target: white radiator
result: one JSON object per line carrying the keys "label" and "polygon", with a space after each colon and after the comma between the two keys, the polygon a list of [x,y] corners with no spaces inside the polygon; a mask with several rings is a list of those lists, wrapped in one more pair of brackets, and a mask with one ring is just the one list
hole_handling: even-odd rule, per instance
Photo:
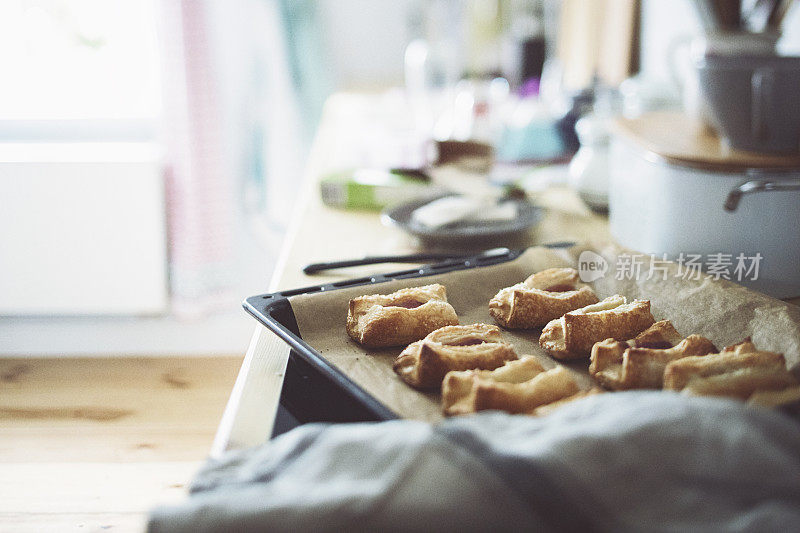
{"label": "white radiator", "polygon": [[152,315],[166,312],[168,304],[166,232],[162,165],[157,147],[149,143],[30,143],[22,144],[0,143],[0,315]]}

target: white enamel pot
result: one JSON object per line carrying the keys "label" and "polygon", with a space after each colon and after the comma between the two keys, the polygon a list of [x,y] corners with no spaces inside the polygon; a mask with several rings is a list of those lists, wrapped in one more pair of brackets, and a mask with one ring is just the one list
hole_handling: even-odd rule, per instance
{"label": "white enamel pot", "polygon": [[[779,298],[800,297],[800,170],[763,170],[723,171],[676,163],[644,149],[627,138],[614,136],[611,142],[609,204],[610,228],[613,236],[622,245],[646,254],[666,254],[669,259],[682,261],[692,256],[701,255],[703,264],[716,263],[714,277],[725,277],[748,287]],[[737,262],[739,258],[751,272],[745,272]],[[730,260],[726,273],[722,267]],[[757,262],[756,273],[751,267]]]}

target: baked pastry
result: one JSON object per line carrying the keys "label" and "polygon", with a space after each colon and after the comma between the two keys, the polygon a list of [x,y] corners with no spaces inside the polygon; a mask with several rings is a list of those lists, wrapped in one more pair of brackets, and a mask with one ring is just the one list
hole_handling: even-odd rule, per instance
{"label": "baked pastry", "polygon": [[740,343],[726,348],[720,353],[697,357],[688,357],[669,363],[666,368],[664,376],[664,388],[668,390],[682,391],[688,394],[702,395],[728,396],[746,400],[758,391],[777,391],[800,385],[796,377],[786,369],[785,360],[782,354],[757,350],[749,338]]}
{"label": "baked pastry", "polygon": [[717,352],[716,348],[710,340],[698,335],[692,335],[682,340],[670,321],[663,320],[655,323],[634,338],[624,342],[609,338],[595,344],[591,350],[589,372],[602,386],[614,390],[649,388],[658,389],[662,388],[664,371],[669,362],[688,356],[697,356]]}
{"label": "baked pastry", "polygon": [[772,408],[779,407],[791,403],[800,402],[800,385],[778,390],[759,390],[755,392],[748,398],[747,403],[751,405],[755,405]]}
{"label": "baked pastry", "polygon": [[557,401],[579,392],[579,386],[572,372],[561,366],[546,371],[534,358],[526,357],[515,361],[511,361],[491,372],[482,371],[451,372],[447,374],[443,383],[442,395],[443,411],[448,416],[471,413],[483,410],[497,409],[512,413],[531,413],[537,407]]}
{"label": "baked pastry", "polygon": [[571,268],[552,268],[533,274],[521,283],[501,290],[489,301],[489,313],[503,327],[515,329],[538,328],[570,311],[598,302],[598,298],[590,287],[580,282],[578,272]]}
{"label": "baked pastry", "polygon": [[677,331],[669,320],[663,320],[656,322],[633,338],[626,342],[631,347],[642,348],[661,349],[673,347],[680,342],[683,338]]}
{"label": "baked pastry", "polygon": [[483,401],[479,396],[483,394],[477,385],[481,383],[521,383],[531,379],[545,370],[543,366],[533,357],[525,357],[510,361],[494,370],[482,370],[452,371],[445,376],[442,386],[442,400],[443,410],[446,415],[452,415],[470,413],[480,410],[480,406]]}
{"label": "baked pastry", "polygon": [[501,366],[507,361],[518,358],[511,344],[502,341],[500,329],[496,326],[484,324],[474,324],[459,326],[447,326],[433,331],[423,339],[409,345],[395,360],[393,368],[400,378],[414,388],[423,389],[439,388],[447,372],[455,370],[484,369],[490,370]]}
{"label": "baked pastry", "polygon": [[349,336],[361,345],[368,347],[378,347],[401,346],[423,338],[429,333],[444,326],[458,324],[458,318],[454,309],[447,301],[445,286],[437,284],[403,289],[387,295],[378,294],[362,296],[350,300],[346,326]]}
{"label": "baked pastry", "polygon": [[528,413],[535,416],[545,416],[566,404],[579,399],[604,392],[602,389],[594,387],[594,388],[587,390],[583,390],[557,401],[536,407],[532,412]]}
{"label": "baked pastry", "polygon": [[650,310],[650,301],[638,299],[628,304],[624,296],[614,295],[601,301],[567,313],[560,318],[550,321],[543,330],[539,340],[540,346],[556,359],[574,359],[588,356],[594,344],[608,338],[621,339],[631,339],[655,322]]}

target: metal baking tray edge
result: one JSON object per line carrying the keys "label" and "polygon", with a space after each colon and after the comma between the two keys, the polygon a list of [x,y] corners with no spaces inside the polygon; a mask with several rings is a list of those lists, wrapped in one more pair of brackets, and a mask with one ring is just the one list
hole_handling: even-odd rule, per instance
{"label": "metal baking tray edge", "polygon": [[[502,254],[453,260],[400,271],[253,296],[246,298],[242,305],[247,312],[290,346],[290,359],[281,395],[281,402],[310,403],[315,405],[294,405],[295,409],[305,410],[316,409],[323,411],[300,421],[329,421],[333,422],[393,420],[400,417],[350,379],[302,339],[289,300],[291,296],[329,291],[363,285],[371,285],[393,280],[419,278],[455,271],[482,267],[511,261],[519,257],[525,250],[509,250]],[[293,388],[297,389],[305,387],[309,393],[305,395]],[[307,382],[315,382],[311,387]]]}

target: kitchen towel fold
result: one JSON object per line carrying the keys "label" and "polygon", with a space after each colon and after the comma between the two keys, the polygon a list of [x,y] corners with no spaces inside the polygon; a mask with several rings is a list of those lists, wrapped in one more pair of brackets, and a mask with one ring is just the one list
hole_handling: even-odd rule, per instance
{"label": "kitchen towel fold", "polygon": [[694,398],[668,392],[623,392],[592,396],[568,404],[547,417],[539,418],[493,412],[446,420],[436,425],[406,420],[377,423],[302,426],[262,446],[229,455],[204,467],[193,483],[191,496],[181,505],[157,508],[150,516],[150,532],[391,530],[396,531],[448,530],[623,531],[790,531],[800,522],[800,425],[784,415],[724,399]]}

